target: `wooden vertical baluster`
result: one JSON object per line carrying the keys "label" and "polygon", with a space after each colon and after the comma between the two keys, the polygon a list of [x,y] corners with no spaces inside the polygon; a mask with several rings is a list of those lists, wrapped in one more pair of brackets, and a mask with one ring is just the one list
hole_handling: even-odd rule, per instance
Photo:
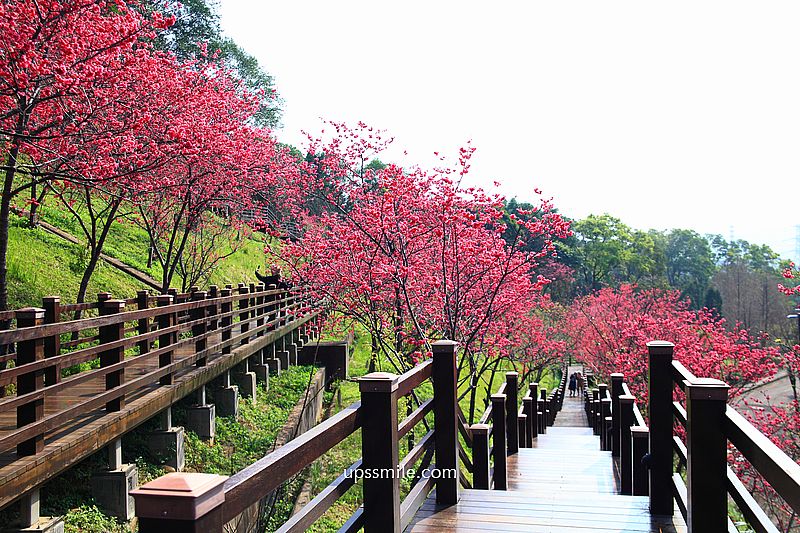
{"label": "wooden vertical baluster", "polygon": [[473,424],[471,427],[471,432],[473,439],[473,485],[475,489],[489,489],[490,464],[489,459],[489,426],[485,424]]}
{"label": "wooden vertical baluster", "polygon": [[539,429],[538,414],[539,409],[538,398],[538,382],[533,382],[529,384],[530,397],[532,401],[532,407],[531,412],[528,413],[530,418],[532,439],[538,438]]}
{"label": "wooden vertical baluster", "polygon": [[619,433],[618,438],[619,442],[620,472],[620,493],[626,495],[633,495],[632,484],[633,471],[632,456],[632,443],[631,426],[635,423],[634,419],[633,406],[635,401],[635,397],[631,395],[622,395],[618,398],[619,404]]}
{"label": "wooden vertical baluster", "polygon": [[[137,310],[145,310],[149,308],[149,292],[146,290],[137,291]],[[149,333],[150,323],[150,319],[146,317],[145,318],[139,319],[137,323],[137,334],[142,335]],[[142,355],[150,351],[151,340],[138,341],[137,345],[139,349],[139,354]]]}
{"label": "wooden vertical baluster", "polygon": [[672,444],[673,426],[672,408],[673,394],[672,363],[674,344],[662,341],[656,341],[647,343],[649,363],[649,441],[650,453],[649,464],[650,510],[651,514],[672,514],[674,508],[672,490],[673,454]]}
{"label": "wooden vertical baluster", "polygon": [[[220,327],[222,328],[221,339],[223,343],[230,340],[232,336],[231,325],[232,327],[232,318],[231,314],[233,307],[232,301],[228,300],[221,304],[221,313],[223,316],[220,320]],[[232,289],[228,286],[221,291],[222,298],[228,298],[232,296]],[[229,343],[228,345],[222,348],[222,354],[230,354],[232,349]]]}
{"label": "wooden vertical baluster", "polygon": [[[119,323],[99,327],[99,340],[101,344],[109,343],[124,338],[125,323],[121,321]],[[123,347],[106,350],[100,353],[100,366],[105,367],[124,361],[125,351]],[[108,316],[118,314],[124,311],[125,301],[121,300],[108,299],[101,301],[99,310],[101,316]],[[124,380],[124,368],[105,374],[106,390],[111,390],[123,384]],[[106,410],[110,412],[120,411],[125,406],[125,399],[123,395],[106,403]]]}
{"label": "wooden vertical baluster", "polygon": [[[208,344],[205,335],[208,329],[208,323],[205,321],[192,326],[192,336],[198,338],[195,342],[195,354],[205,350]],[[203,306],[191,310],[189,314],[191,321],[202,320],[207,318],[208,306]],[[195,302],[207,300],[207,292],[198,290],[191,293],[191,300]],[[196,362],[196,366],[201,367],[207,365],[207,357],[201,357]]]}
{"label": "wooden vertical baluster", "polygon": [[518,413],[517,391],[518,391],[518,372],[508,372],[505,374],[506,380],[506,386],[505,390],[506,398],[506,419],[507,441],[507,454],[513,454],[517,453],[519,448],[518,425],[517,417]]}
{"label": "wooden vertical baluster", "polygon": [[525,446],[529,448],[533,446],[533,442],[534,432],[536,428],[535,403],[534,398],[530,395],[523,398],[523,411],[526,415],[525,434],[526,443]]}
{"label": "wooden vertical baluster", "polygon": [[380,476],[365,476],[363,480],[364,528],[365,533],[400,532],[400,490],[398,470],[399,460],[397,399],[397,376],[389,373],[375,372],[366,375],[359,379],[362,419],[362,467],[365,471],[386,473]]}
{"label": "wooden vertical baluster", "polygon": [[[18,342],[16,349],[16,365],[20,366],[44,359],[44,339],[36,338],[31,340]],[[17,429],[42,419],[44,415],[44,398],[38,398],[17,407]],[[23,373],[17,377],[17,395],[20,396],[43,388],[45,383],[44,369]],[[15,315],[18,328],[39,326],[44,323],[45,310],[40,308],[25,308],[16,311]],[[42,432],[22,442],[17,445],[17,456],[23,456],[35,455],[43,450],[44,440],[44,433]]]}
{"label": "wooden vertical baluster", "polygon": [[712,531],[726,531],[728,518],[727,469],[727,439],[725,435],[725,414],[729,386],[723,382],[715,379],[703,378],[686,383],[687,439],[687,490],[688,532],[693,533]]}
{"label": "wooden vertical baluster", "polygon": [[[173,305],[174,299],[172,295],[167,294],[157,296],[157,304],[158,308],[164,308],[156,318],[156,322],[159,330],[163,330],[176,325],[177,321],[177,314],[169,310],[169,306]],[[159,349],[175,344],[177,337],[175,332],[159,334]],[[164,367],[170,365],[173,361],[173,349],[159,354],[159,367]],[[168,373],[160,378],[159,383],[162,385],[170,385],[174,382],[172,373]]]}
{"label": "wooden vertical baluster", "polygon": [[494,394],[491,396],[492,410],[492,423],[493,427],[492,432],[493,443],[492,456],[494,464],[494,471],[493,478],[495,490],[507,490],[507,471],[506,426],[506,417],[505,412],[506,394]]}
{"label": "wooden vertical baluster", "polygon": [[[250,321],[249,323],[250,315],[249,298],[243,298],[239,300],[238,308],[240,311],[239,316],[240,320],[239,324],[241,333],[244,334],[249,331]],[[245,295],[249,293],[248,287],[244,284],[240,282],[238,289],[239,295]],[[249,344],[249,336],[241,339],[241,345]]]}
{"label": "wooden vertical baluster", "polygon": [[[632,478],[633,490],[633,495],[638,496],[646,496],[650,494],[648,482],[648,466],[642,461],[648,452],[649,441],[650,437],[648,427],[634,426],[631,428],[632,440],[632,460],[633,474]],[[651,514],[664,514],[662,513],[653,513],[651,509]]]}
{"label": "wooden vertical baluster", "polygon": [[443,473],[450,472],[456,475],[441,475],[436,481],[436,500],[438,504],[456,504],[459,497],[458,413],[457,394],[456,342],[445,340],[432,343],[433,361],[432,378],[434,389],[434,423],[435,459],[437,470]]}
{"label": "wooden vertical baluster", "polygon": [[[61,308],[59,296],[47,296],[43,298],[43,307],[45,311],[44,320],[44,324],[52,324],[60,321]],[[56,334],[44,339],[44,354],[45,358],[57,357],[60,353],[61,349],[60,335]],[[61,381],[60,365],[57,363],[46,368],[44,372],[45,386],[49,386],[57,383]]]}
{"label": "wooden vertical baluster", "polygon": [[611,445],[612,457],[620,457],[620,412],[619,397],[624,394],[622,385],[624,380],[624,375],[621,373],[611,373],[611,380],[612,384],[611,389],[612,400],[611,411],[612,420],[611,435]]}

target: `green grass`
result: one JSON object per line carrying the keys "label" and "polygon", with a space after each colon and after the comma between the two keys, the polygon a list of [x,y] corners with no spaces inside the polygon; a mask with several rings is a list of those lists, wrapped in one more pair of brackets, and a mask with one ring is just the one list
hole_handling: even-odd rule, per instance
{"label": "green grass", "polygon": [[[29,306],[41,306],[41,297],[51,295],[61,295],[63,303],[74,303],[87,259],[87,251],[85,247],[72,244],[42,229],[27,228],[27,219],[12,215],[9,237],[8,268],[9,290],[9,308],[14,309]],[[157,262],[151,268],[147,268],[148,241],[146,233],[135,224],[122,220],[112,226],[103,251],[140,271],[145,272],[158,281],[162,276]],[[244,240],[234,254],[224,260],[211,275],[208,284],[221,285],[255,281],[253,273],[259,265],[265,265],[265,236],[259,232]],[[92,301],[97,292],[111,292],[115,297],[126,298],[135,296],[136,291],[145,288],[141,283],[101,260],[90,281],[87,300]],[[54,204],[42,207],[41,219],[71,233],[82,240],[82,232],[70,213]],[[180,288],[181,280],[176,276],[172,285]]]}
{"label": "green grass", "polygon": [[[31,229],[23,227],[24,221],[13,216],[12,225],[9,229],[8,272],[9,307],[13,309],[28,306],[41,306],[42,297],[50,295],[60,295],[64,303],[74,302],[83,271],[84,258],[83,249],[40,229]],[[125,297],[134,296],[136,291],[141,288],[139,283],[116,269],[106,264],[100,264],[89,285],[89,296],[101,292],[108,292]]]}

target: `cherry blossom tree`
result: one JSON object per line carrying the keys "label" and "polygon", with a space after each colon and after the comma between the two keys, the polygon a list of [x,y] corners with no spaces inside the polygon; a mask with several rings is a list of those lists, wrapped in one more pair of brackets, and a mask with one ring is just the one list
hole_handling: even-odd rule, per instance
{"label": "cherry blossom tree", "polygon": [[[167,27],[172,21],[156,13],[147,21],[121,1],[76,0],[22,1],[0,4],[0,113],[0,150],[3,154],[2,165],[3,187],[0,196],[0,309],[7,309],[7,273],[6,262],[9,218],[14,200],[20,194],[55,179],[82,180],[93,182],[108,180],[127,173],[127,169],[119,167],[115,156],[122,136],[132,123],[111,112],[120,102],[115,91],[116,83],[140,53],[147,53],[147,47],[141,43],[157,29]],[[130,151],[146,158],[146,151],[132,144]]]}
{"label": "cherry blossom tree", "polygon": [[[552,240],[567,235],[568,225],[545,200],[535,208],[505,223],[502,198],[460,184],[468,171],[473,148],[460,149],[457,164],[428,171],[418,168],[403,168],[393,165],[368,167],[386,145],[383,134],[362,125],[354,129],[332,123],[335,134],[326,144],[318,140],[311,146],[314,166],[305,170],[317,180],[313,190],[325,192],[312,201],[326,205],[319,215],[307,218],[303,239],[269,252],[291,266],[297,279],[314,287],[318,296],[327,300],[343,320],[353,320],[363,325],[372,335],[373,369],[383,364],[400,373],[426,355],[431,341],[445,337],[458,341],[463,354],[459,362],[473,407],[480,373],[488,367],[480,363],[487,354],[512,355],[504,334],[510,330],[509,322],[531,314],[541,301],[541,293],[548,280],[535,274],[539,259],[553,252]],[[523,233],[540,239],[542,245],[534,251],[526,250]],[[517,236],[507,241],[502,237],[510,225]]]}

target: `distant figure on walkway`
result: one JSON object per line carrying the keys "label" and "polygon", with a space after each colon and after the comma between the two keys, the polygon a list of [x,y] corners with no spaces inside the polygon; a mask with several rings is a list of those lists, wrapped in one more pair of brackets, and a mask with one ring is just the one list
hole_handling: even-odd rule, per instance
{"label": "distant figure on walkway", "polygon": [[581,372],[577,372],[576,374],[576,378],[578,390],[578,395],[582,397],[584,392],[585,384],[585,379]]}
{"label": "distant figure on walkway", "polygon": [[576,373],[570,374],[568,387],[569,391],[569,396],[572,397],[576,396],[577,382],[577,378]]}
{"label": "distant figure on walkway", "polygon": [[282,280],[280,267],[274,263],[271,267],[271,275],[267,276],[262,275],[259,270],[260,266],[255,271],[256,278],[264,284],[267,289],[272,285],[280,289],[287,289],[291,286],[286,281]]}

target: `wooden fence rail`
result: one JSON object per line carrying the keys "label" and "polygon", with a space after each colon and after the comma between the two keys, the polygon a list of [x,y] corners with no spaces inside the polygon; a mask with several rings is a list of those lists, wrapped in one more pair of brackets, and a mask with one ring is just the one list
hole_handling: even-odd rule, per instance
{"label": "wooden fence rail", "polygon": [[[286,290],[240,284],[235,294],[231,286],[221,290],[214,286],[207,292],[194,288],[189,293],[152,296],[142,290],[135,299],[117,300],[102,292],[95,303],[62,306],[58,297],[45,297],[42,308],[27,308],[13,312],[14,328],[0,331],[0,346],[5,346],[15,366],[0,370],[0,388],[15,385],[16,394],[0,399],[0,416],[16,411],[16,429],[0,432],[0,452],[15,448],[18,456],[34,455],[42,450],[45,434],[85,415],[101,409],[110,412],[122,410],[127,396],[150,387],[171,385],[175,375],[193,366],[204,366],[208,358],[263,337],[277,338],[290,322],[302,328],[318,315],[304,290]],[[69,313],[96,311],[98,315],[70,320]],[[99,379],[103,384],[93,392],[87,392]],[[82,369],[86,363],[100,368]],[[176,359],[179,350],[184,356]],[[68,368],[71,375],[63,375]]]}
{"label": "wooden fence rail", "polygon": [[[168,474],[132,492],[135,499],[140,532],[183,531],[221,532],[224,526],[263,497],[356,431],[361,431],[362,458],[357,461],[278,530],[283,533],[304,531],[359,479],[363,480],[364,505],[342,526],[342,531],[402,532],[435,485],[437,503],[452,504],[458,502],[459,472],[458,434],[461,421],[457,404],[456,342],[440,341],[433,344],[433,358],[399,376],[378,371],[359,378],[360,400],[277,450],[229,478],[207,474]],[[397,399],[410,393],[429,378],[433,383],[433,398],[424,401],[402,421],[398,420]],[[434,427],[401,459],[399,455],[399,441],[432,413]],[[404,473],[416,466],[416,476],[406,497],[401,500],[400,480]]]}
{"label": "wooden fence rail", "polygon": [[[647,425],[622,374],[612,374],[612,387],[609,400],[611,412],[605,419],[609,433],[606,444],[619,461],[620,489],[623,494],[649,495],[651,515],[672,515],[675,504],[680,509],[690,532],[737,531],[729,516],[729,496],[752,529],[758,533],[776,533],[778,529],[728,464],[729,450],[735,450],[769,483],[776,492],[796,513],[800,513],[800,466],[789,457],[728,404],[728,385],[719,380],[695,376],[679,362],[673,360],[674,346],[666,341],[648,342],[648,375],[649,421]],[[599,404],[605,396],[599,386],[584,398],[590,421],[598,422],[605,412]]]}

